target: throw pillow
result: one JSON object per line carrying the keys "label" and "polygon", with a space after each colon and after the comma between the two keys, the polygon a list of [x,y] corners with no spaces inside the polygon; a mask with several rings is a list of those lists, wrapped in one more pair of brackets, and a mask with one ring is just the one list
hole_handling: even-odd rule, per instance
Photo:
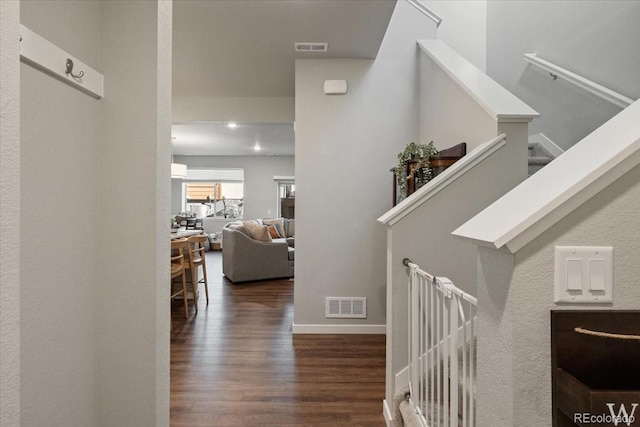
{"label": "throw pillow", "polygon": [[264,242],[271,242],[272,239],[269,233],[267,225],[259,225],[254,222],[250,221],[244,221],[243,224],[245,228],[248,232],[250,237],[256,240]]}
{"label": "throw pillow", "polygon": [[281,237],[285,237],[284,220],[283,218],[277,218],[275,219],[264,219],[263,218],[262,223],[266,225],[274,225],[280,236]]}
{"label": "throw pillow", "polygon": [[271,237],[273,239],[281,238],[281,237],[276,228],[274,225],[268,225],[268,230]]}
{"label": "throw pillow", "polygon": [[231,230],[236,230],[248,236],[249,237],[251,237],[249,233],[240,220],[238,223],[234,223],[228,224],[228,228],[233,229]]}

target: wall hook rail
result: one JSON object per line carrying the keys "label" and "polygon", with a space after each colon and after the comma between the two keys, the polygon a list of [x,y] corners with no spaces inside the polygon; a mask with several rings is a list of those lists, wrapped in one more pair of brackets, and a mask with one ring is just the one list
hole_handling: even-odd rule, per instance
{"label": "wall hook rail", "polygon": [[78,79],[82,78],[84,75],[84,71],[80,71],[79,73],[75,74],[73,72],[74,63],[73,62],[70,58],[67,58],[66,63],[66,69],[65,74],[70,75],[75,78]]}
{"label": "wall hook rail", "polygon": [[104,95],[104,76],[86,63],[40,36],[21,24],[19,29],[20,43],[20,53],[21,61],[47,73],[65,83],[88,94],[100,100]]}

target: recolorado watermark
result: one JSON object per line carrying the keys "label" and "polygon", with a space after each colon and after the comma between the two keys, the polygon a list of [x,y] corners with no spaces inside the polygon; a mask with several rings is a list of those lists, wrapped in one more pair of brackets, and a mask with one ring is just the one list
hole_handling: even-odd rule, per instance
{"label": "recolorado watermark", "polygon": [[615,403],[607,403],[606,405],[609,410],[609,414],[604,413],[600,414],[582,413],[574,413],[573,419],[574,423],[587,424],[610,424],[616,426],[622,424],[629,426],[634,423],[636,419],[634,415],[636,410],[640,404],[636,403],[631,404],[631,409],[629,413],[624,404],[621,404],[616,414]]}

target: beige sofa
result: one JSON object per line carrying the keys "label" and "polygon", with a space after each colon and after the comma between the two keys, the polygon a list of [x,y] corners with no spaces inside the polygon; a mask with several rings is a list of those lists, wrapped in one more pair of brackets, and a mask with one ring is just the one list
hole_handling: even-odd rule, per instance
{"label": "beige sofa", "polygon": [[[269,242],[259,241],[251,237],[249,231],[244,227],[242,220],[226,224],[222,230],[222,240],[223,274],[234,283],[268,279],[293,277],[295,252],[294,245],[294,220],[285,220],[284,229],[286,238],[276,238]],[[253,220],[259,223],[263,220]]]}

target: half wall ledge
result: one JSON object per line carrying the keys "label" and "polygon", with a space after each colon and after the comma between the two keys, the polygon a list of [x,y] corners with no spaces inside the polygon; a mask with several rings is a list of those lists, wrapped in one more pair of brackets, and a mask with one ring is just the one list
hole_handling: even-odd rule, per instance
{"label": "half wall ledge", "polygon": [[427,55],[447,74],[483,109],[498,123],[512,123],[529,122],[541,115],[478,68],[440,40],[419,40],[417,43],[420,49]]}
{"label": "half wall ledge", "polygon": [[515,253],[563,218],[568,214],[604,189],[640,163],[640,99],[622,111],[546,166],[455,230],[452,234],[470,241],[475,244]]}

